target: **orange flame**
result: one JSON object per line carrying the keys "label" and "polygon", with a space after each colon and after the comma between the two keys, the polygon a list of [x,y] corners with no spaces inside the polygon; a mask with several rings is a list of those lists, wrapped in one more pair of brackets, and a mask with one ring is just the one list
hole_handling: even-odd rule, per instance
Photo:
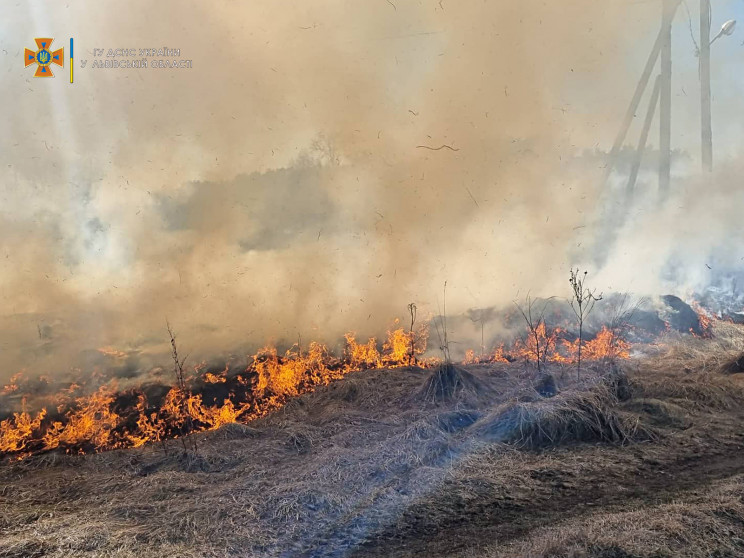
{"label": "orange flame", "polygon": [[216,375],[208,372],[204,375],[204,379],[206,383],[215,384],[226,383],[227,379],[224,375]]}
{"label": "orange flame", "polygon": [[126,352],[118,350],[112,347],[102,347],[97,349],[101,354],[112,357],[122,359],[128,356]]}
{"label": "orange flame", "polygon": [[0,390],[0,394],[4,395],[8,395],[16,391],[18,391],[19,387],[19,383],[23,375],[23,372],[19,372],[10,377],[8,385],[3,386],[2,390]]}
{"label": "orange flame", "polygon": [[[712,319],[708,312],[697,302],[693,301],[690,305],[692,309],[696,312],[702,333],[702,337],[706,338],[710,338],[712,335]],[[695,335],[691,328],[690,332]]]}
{"label": "orange flame", "polygon": [[90,445],[96,450],[112,447],[110,443],[112,432],[117,426],[119,422],[119,417],[111,408],[114,398],[113,390],[106,386],[102,386],[97,392],[78,400],[77,409],[66,414],[66,424],[59,421],[54,421],[42,438],[45,449],[54,449],[61,446],[81,448],[83,446]]}
{"label": "orange flame", "polygon": [[[559,327],[548,331],[544,324],[540,324],[535,332],[528,331],[524,341],[517,339],[510,350],[506,351],[503,344],[487,355],[476,355],[473,350],[468,350],[462,364],[493,363],[499,362],[504,363],[516,360],[525,360],[536,361],[539,342],[539,350],[541,361],[568,364],[576,363],[578,356],[579,339],[573,341],[559,340],[559,336],[565,331]],[[630,357],[630,344],[604,326],[595,337],[582,343],[582,360],[591,361],[614,359],[626,359]]]}
{"label": "orange flame", "polygon": [[[219,374],[201,373],[206,364],[194,366],[194,374],[212,387],[209,392],[225,390],[219,399],[205,404],[204,395],[192,392],[190,386],[171,388],[157,405],[151,405],[144,394],[136,390],[119,394],[114,383],[107,384],[90,394],[84,395],[86,381],[80,385],[73,383],[48,398],[60,415],[49,417],[45,407],[35,414],[29,413],[23,399],[22,410],[0,422],[0,453],[17,458],[44,451],[57,450],[79,453],[117,448],[132,447],[184,436],[193,432],[215,429],[232,422],[248,422],[284,405],[289,398],[313,391],[317,386],[326,385],[354,371],[386,367],[391,368],[408,366],[415,362],[425,366],[436,364],[437,359],[423,359],[428,339],[428,327],[422,327],[413,332],[393,327],[380,347],[375,338],[359,344],[352,333],[347,334],[344,355],[336,358],[322,343],[312,342],[305,348],[295,345],[281,355],[275,346],[264,347],[255,354],[244,374],[228,378],[228,368]],[[557,362],[574,362],[578,348],[578,342],[559,342],[560,329],[548,330],[542,323],[536,332],[542,359]],[[482,356],[468,350],[465,363],[500,362],[537,358],[537,345],[533,335],[528,335],[525,341],[518,340],[509,351],[502,345]],[[605,328],[593,339],[583,343],[582,357],[589,360],[611,357],[628,358],[630,346]],[[5,388],[1,395],[18,391],[18,373]],[[102,376],[96,371],[93,382]]]}
{"label": "orange flame", "polygon": [[39,432],[43,420],[46,415],[46,410],[42,409],[34,418],[25,410],[25,398],[23,401],[23,411],[19,413],[14,413],[12,418],[0,422],[0,453],[10,453],[23,451],[34,439],[34,435]]}

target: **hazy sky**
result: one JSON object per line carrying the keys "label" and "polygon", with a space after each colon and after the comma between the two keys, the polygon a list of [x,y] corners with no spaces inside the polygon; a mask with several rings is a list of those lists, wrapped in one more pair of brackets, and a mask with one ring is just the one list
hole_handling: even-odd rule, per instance
{"label": "hazy sky", "polygon": [[[565,283],[567,267],[585,262],[598,216],[600,168],[574,159],[583,149],[607,148],[613,140],[659,25],[659,2],[595,1],[362,1],[276,2],[103,1],[91,3],[6,2],[0,24],[0,123],[0,378],[22,367],[45,370],[100,364],[96,347],[109,346],[147,356],[163,349],[165,318],[171,320],[190,349],[204,353],[273,340],[335,336],[348,329],[374,335],[413,300],[426,312],[437,312],[442,284],[448,280],[452,311],[507,301],[528,290],[550,293]],[[680,202],[664,217],[626,231],[611,265],[598,276],[601,288],[650,289],[678,232],[674,228],[689,210],[716,217],[736,206],[731,184],[721,178],[712,189],[696,180],[699,127],[697,66],[684,5],[675,21],[674,147],[688,150],[693,159],[677,168]],[[737,177],[742,128],[741,29],[713,45],[714,122],[717,158],[727,158],[720,177]],[[192,69],[93,69],[94,49],[177,47]],[[75,83],[69,84],[69,59],[53,79],[32,78],[33,68],[23,68],[22,50],[46,35],[68,55],[70,36],[75,40]],[[743,2],[714,2],[714,31],[728,18],[744,19]],[[695,252],[701,254],[730,231],[718,221]],[[656,266],[642,279],[630,271],[639,264]],[[709,211],[695,203],[700,187],[708,193]],[[689,2],[696,34],[697,3]]]}

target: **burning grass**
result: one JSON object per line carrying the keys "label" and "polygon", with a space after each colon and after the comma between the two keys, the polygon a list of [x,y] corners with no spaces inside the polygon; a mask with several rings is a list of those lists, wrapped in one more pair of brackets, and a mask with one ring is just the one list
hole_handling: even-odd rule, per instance
{"label": "burning grass", "polygon": [[[520,360],[537,360],[538,355],[543,362],[573,364],[577,362],[579,351],[579,339],[566,339],[567,331],[561,327],[551,328],[547,327],[544,323],[540,323],[535,329],[534,334],[525,336],[525,340],[517,339],[509,350],[502,344],[489,353],[478,355],[472,350],[467,350],[463,364],[470,364],[506,362],[514,362]],[[582,344],[582,360],[610,362],[630,357],[631,344],[622,338],[618,331],[613,331],[606,326],[602,327],[593,338],[584,340]]]}
{"label": "burning grass", "polygon": [[[28,411],[24,400],[21,410],[0,422],[0,453],[23,457],[30,454],[60,449],[68,453],[81,453],[140,446],[207,430],[213,430],[228,424],[255,420],[284,405],[291,399],[342,378],[351,372],[364,369],[395,368],[409,365],[412,358],[425,365],[426,361],[418,358],[426,349],[425,327],[408,333],[399,328],[390,331],[380,351],[374,337],[364,344],[357,343],[352,333],[346,336],[347,346],[343,357],[336,357],[322,344],[312,341],[304,351],[298,344],[281,354],[272,346],[263,347],[252,357],[250,366],[239,374],[229,376],[227,367],[221,374],[203,370],[203,363],[194,367],[194,375],[150,399],[145,390],[135,389],[119,391],[115,382],[108,382],[88,395],[76,395],[81,387],[74,383],[53,395],[54,412],[48,413],[46,406],[35,412]],[[21,376],[15,375],[3,390],[5,396],[19,393]]]}
{"label": "burning grass", "polygon": [[[298,344],[281,353],[273,346],[264,347],[251,357],[248,368],[233,374],[227,365],[224,370],[207,370],[204,363],[196,365],[190,377],[177,360],[178,385],[171,387],[118,389],[116,382],[108,382],[86,394],[86,386],[74,382],[45,397],[34,397],[35,410],[29,410],[25,398],[20,410],[0,421],[0,453],[20,459],[30,454],[56,450],[74,454],[142,446],[148,443],[183,437],[191,433],[213,430],[230,423],[247,423],[278,409],[296,397],[343,378],[353,371],[387,368],[400,368],[412,365],[431,368],[435,371],[421,393],[423,401],[442,401],[453,398],[468,400],[487,394],[488,388],[469,373],[456,366],[425,357],[428,338],[428,324],[407,331],[396,327],[390,331],[381,347],[374,337],[361,344],[352,333],[345,336],[346,346],[343,355],[336,357],[322,343],[312,342],[304,348]],[[566,332],[560,328],[548,329],[542,322],[535,332],[524,340],[517,339],[508,351],[501,345],[489,354],[477,358],[469,351],[465,362],[487,364],[534,360],[538,357],[545,362],[567,364],[575,363],[578,350],[577,342],[561,338]],[[609,362],[629,357],[628,344],[605,327],[583,345],[584,361]],[[15,398],[24,393],[23,377],[16,374],[4,388],[0,397]],[[112,354],[113,349],[106,348],[105,353]]]}

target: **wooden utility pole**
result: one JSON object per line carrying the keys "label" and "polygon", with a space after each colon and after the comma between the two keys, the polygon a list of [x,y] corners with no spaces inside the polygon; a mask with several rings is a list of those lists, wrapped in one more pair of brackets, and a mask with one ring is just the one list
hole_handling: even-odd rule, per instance
{"label": "wooden utility pole", "polygon": [[659,180],[660,200],[665,200],[668,196],[670,184],[671,158],[671,116],[672,94],[672,21],[680,0],[663,0],[662,29],[660,95],[659,99],[660,129]]}
{"label": "wooden utility pole", "polygon": [[711,172],[713,163],[712,140],[711,107],[710,57],[710,43],[711,11],[710,0],[700,0],[700,61],[701,101],[701,131],[702,153],[702,166],[704,171]]}
{"label": "wooden utility pole", "polygon": [[632,201],[639,172],[643,156],[652,124],[659,98],[660,88],[660,76],[657,76],[651,96],[636,152],[633,160],[629,177],[626,189],[626,207],[629,207]]}
{"label": "wooden utility pole", "polygon": [[657,63],[662,43],[663,33],[663,28],[658,35],[650,53],[643,71],[623,120],[621,128],[611,149],[602,184],[606,183],[616,163],[618,155],[622,147],[646,89],[654,68]]}

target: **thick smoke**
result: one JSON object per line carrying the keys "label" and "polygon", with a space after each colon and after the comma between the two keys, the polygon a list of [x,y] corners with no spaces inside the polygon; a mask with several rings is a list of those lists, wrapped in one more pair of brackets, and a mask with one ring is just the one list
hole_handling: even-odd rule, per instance
{"label": "thick smoke", "polygon": [[[346,330],[378,335],[413,300],[425,315],[441,310],[443,282],[448,281],[447,307],[453,313],[507,302],[523,293],[553,294],[566,286],[568,266],[596,262],[594,237],[612,204],[601,189],[602,163],[580,153],[610,145],[658,25],[659,8],[654,2],[631,4],[625,1],[521,2],[393,2],[324,2],[298,6],[277,3],[101,2],[83,7],[33,2],[8,7],[2,35],[2,100],[0,243],[0,379],[24,367],[48,374],[68,367],[110,367],[118,350],[142,367],[161,361],[167,350],[166,317],[195,358],[262,344],[313,338],[334,342]],[[697,210],[697,183],[690,178],[682,199],[686,205],[633,215],[619,232],[598,282],[600,288],[654,290],[680,230],[691,232],[685,249],[702,257],[711,241],[696,234],[685,211]],[[92,69],[93,49],[162,47],[177,48],[194,63],[189,71]],[[75,36],[77,60],[88,59],[70,86],[62,69],[54,80],[37,80],[21,65],[21,52],[38,36],[55,36],[55,48]],[[699,225],[725,243],[733,204],[715,199]],[[725,197],[732,167],[716,177],[716,192]]]}

